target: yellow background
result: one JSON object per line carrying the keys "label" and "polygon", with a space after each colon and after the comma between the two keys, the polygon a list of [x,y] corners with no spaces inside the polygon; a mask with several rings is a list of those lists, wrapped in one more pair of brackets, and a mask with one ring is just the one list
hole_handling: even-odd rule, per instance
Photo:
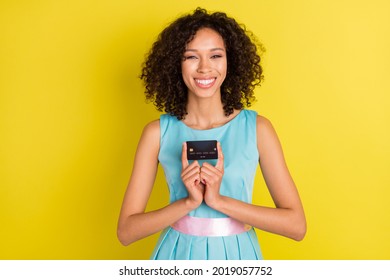
{"label": "yellow background", "polygon": [[[158,235],[152,236],[125,248],[116,240],[116,225],[122,199],[131,171],[137,142],[144,124],[160,116],[153,106],[145,103],[142,84],[138,77],[145,54],[160,31],[175,18],[200,6],[212,11],[223,10],[243,23],[258,36],[267,49],[264,58],[265,80],[263,86],[257,89],[258,102],[252,108],[272,121],[281,139],[288,164],[301,194],[308,221],[307,238],[298,243],[282,237],[258,231],[265,259],[390,259],[390,134],[389,129],[390,109],[390,4],[387,0],[357,1],[304,1],[254,1],[145,1],[105,0],[97,1],[1,0],[0,8],[0,259],[148,259]],[[161,169],[148,209],[154,209],[167,204],[168,194]],[[255,203],[272,205],[260,173],[256,180]]]}

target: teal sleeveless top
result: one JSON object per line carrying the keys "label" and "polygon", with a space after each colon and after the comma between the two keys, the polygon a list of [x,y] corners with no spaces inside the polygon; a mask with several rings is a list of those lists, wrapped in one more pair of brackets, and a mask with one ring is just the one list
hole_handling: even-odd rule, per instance
{"label": "teal sleeveless top", "polygon": [[[257,139],[256,128],[257,112],[250,110],[242,110],[239,114],[227,123],[219,127],[205,130],[192,129],[174,116],[163,114],[160,118],[160,148],[158,159],[163,168],[169,190],[171,203],[177,200],[187,197],[188,193],[181,179],[182,166],[181,161],[182,145],[184,141],[203,140],[216,140],[220,142],[224,157],[224,174],[220,188],[220,194],[249,203],[252,201],[253,184],[259,158],[257,147]],[[182,233],[177,231],[170,226],[162,232],[152,255],[151,259],[195,259],[199,260],[210,259],[263,259],[256,234],[254,229],[239,234],[226,236],[195,236]],[[188,214],[193,217],[210,218],[226,218],[226,215],[209,207],[203,202],[199,207]],[[215,166],[217,160],[207,160]],[[200,160],[200,165],[204,162]]]}

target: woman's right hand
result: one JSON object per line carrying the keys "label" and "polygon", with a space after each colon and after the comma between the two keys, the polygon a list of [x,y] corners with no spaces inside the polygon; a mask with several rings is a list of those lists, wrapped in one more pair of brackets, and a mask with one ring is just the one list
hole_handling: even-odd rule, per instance
{"label": "woman's right hand", "polygon": [[201,182],[200,177],[200,170],[201,168],[199,164],[196,160],[190,164],[189,163],[187,157],[187,144],[184,142],[182,149],[182,167],[181,178],[189,194],[187,198],[188,205],[193,209],[197,208],[201,204],[203,200],[204,192],[204,186]]}

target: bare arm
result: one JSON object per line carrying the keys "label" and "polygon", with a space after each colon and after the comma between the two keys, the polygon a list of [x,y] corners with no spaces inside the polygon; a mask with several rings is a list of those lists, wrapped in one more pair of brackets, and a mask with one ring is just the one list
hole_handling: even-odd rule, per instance
{"label": "bare arm", "polygon": [[[265,181],[275,204],[276,208],[264,207],[246,203],[229,197],[214,194],[210,196],[206,203],[217,210],[222,212],[231,217],[253,226],[262,230],[278,234],[297,240],[302,240],[306,232],[306,221],[302,205],[295,185],[286,165],[281,146],[275,131],[271,123],[264,117],[258,116],[257,123],[257,137],[258,149],[260,158],[259,161]],[[215,172],[214,178],[217,178],[218,172]],[[206,193],[209,191],[206,187]]]}
{"label": "bare arm", "polygon": [[[194,200],[189,197],[184,199],[179,200],[163,208],[153,211],[145,213],[145,209],[153,187],[157,172],[158,166],[158,159],[160,136],[160,130],[159,121],[155,121],[150,123],[145,127],[138,145],[134,161],[133,171],[125,194],[119,218],[117,232],[118,238],[123,245],[128,245],[135,241],[155,233],[165,228],[179,219],[198,206],[200,202]],[[191,179],[191,170],[185,175]],[[196,168],[192,164],[186,171]],[[199,173],[195,170],[197,175]]]}

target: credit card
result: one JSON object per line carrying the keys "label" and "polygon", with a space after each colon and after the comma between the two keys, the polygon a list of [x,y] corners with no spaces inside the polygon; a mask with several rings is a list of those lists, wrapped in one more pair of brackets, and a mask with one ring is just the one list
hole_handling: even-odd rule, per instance
{"label": "credit card", "polygon": [[217,145],[217,141],[215,140],[201,140],[199,141],[187,141],[187,158],[190,160],[215,159],[218,159]]}

